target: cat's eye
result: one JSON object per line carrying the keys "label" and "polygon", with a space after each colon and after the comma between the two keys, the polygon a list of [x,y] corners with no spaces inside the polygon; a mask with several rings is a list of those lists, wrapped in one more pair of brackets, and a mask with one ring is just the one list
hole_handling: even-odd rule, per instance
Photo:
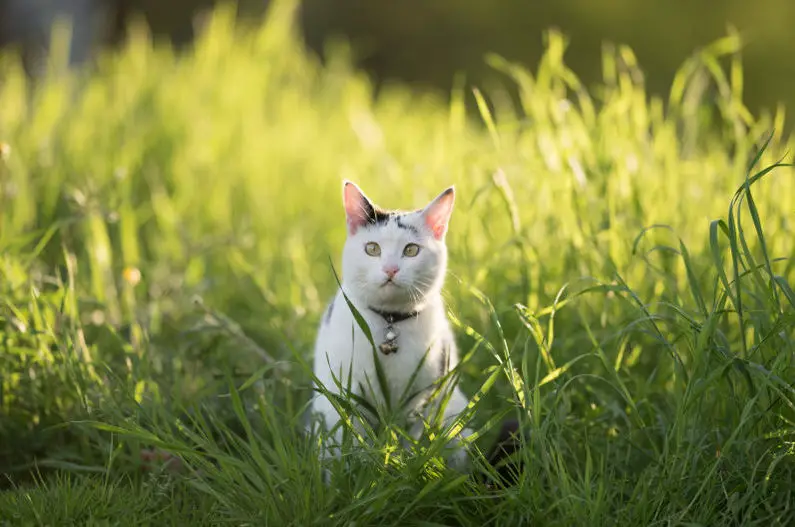
{"label": "cat's eye", "polygon": [[403,252],[403,255],[409,257],[415,257],[419,253],[420,249],[419,245],[413,243],[409,243],[411,244],[406,245]]}
{"label": "cat's eye", "polygon": [[365,246],[365,251],[368,255],[373,257],[381,255],[381,248],[377,243],[373,242],[368,242]]}

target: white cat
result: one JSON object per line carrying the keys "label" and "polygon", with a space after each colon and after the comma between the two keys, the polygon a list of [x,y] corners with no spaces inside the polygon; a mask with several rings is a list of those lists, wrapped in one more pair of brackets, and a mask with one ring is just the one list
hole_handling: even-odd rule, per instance
{"label": "white cat", "polygon": [[[408,400],[401,413],[412,436],[418,439],[424,428],[424,421],[432,418],[438,407],[428,399],[440,381],[458,362],[458,354],[441,295],[447,264],[446,234],[454,203],[454,187],[448,188],[423,209],[410,212],[386,211],[375,206],[353,182],[345,181],[343,185],[343,201],[347,219],[347,239],[343,251],[341,288],[328,307],[320,324],[315,346],[314,373],[326,390],[339,395],[338,382],[375,407],[384,408],[386,398],[381,389],[374,359],[380,362],[392,408],[398,407],[401,399]],[[342,431],[339,412],[328,398],[318,392],[312,402],[312,412],[320,417],[327,430],[335,430],[327,439],[324,455],[335,455]],[[445,388],[452,393],[443,410],[443,424],[448,424],[467,407],[468,399],[448,378]],[[456,448],[449,464],[463,470],[468,460],[467,452],[460,445],[460,438],[472,434],[469,429],[463,428],[456,439]],[[377,352],[373,347],[356,321],[343,293],[369,326]],[[361,423],[353,422],[361,430]]]}

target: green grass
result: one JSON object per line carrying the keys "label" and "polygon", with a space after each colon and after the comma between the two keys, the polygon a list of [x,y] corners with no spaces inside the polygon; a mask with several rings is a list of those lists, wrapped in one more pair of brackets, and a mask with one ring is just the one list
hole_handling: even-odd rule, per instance
{"label": "green grass", "polygon": [[[783,114],[752,116],[742,106],[742,73],[735,39],[720,40],[685,63],[666,101],[648,97],[632,53],[625,48],[604,56],[604,83],[587,89],[563,63],[564,39],[548,34],[548,52],[534,74],[490,58],[505,74],[506,91],[455,90],[449,102],[392,86],[375,96],[364,75],[351,70],[342,49],[323,67],[303,51],[291,27],[291,3],[280,2],[263,28],[234,28],[228,11],[219,11],[193,51],[178,57],[136,33],[123,51],[102,57],[90,71],[66,72],[55,54],[47,76],[30,86],[13,56],[0,61],[0,228],[0,473],[0,523],[11,525],[109,524],[428,525],[785,525],[792,516],[795,355],[792,224],[795,196],[792,168],[777,165],[794,143],[781,135]],[[459,195],[448,239],[451,262],[446,294],[465,361],[460,372],[465,392],[480,395],[472,421],[486,450],[501,417],[518,417],[530,432],[522,453],[526,467],[515,486],[497,489],[444,469],[437,455],[438,438],[425,440],[411,456],[395,448],[394,429],[381,431],[365,451],[346,453],[350,468],[334,465],[335,485],[324,487],[314,440],[302,436],[302,416],[310,391],[309,361],[317,322],[332,291],[345,232],[340,179],[355,179],[380,205],[415,207],[453,183]],[[141,471],[138,452],[154,445],[177,453],[192,470],[181,476]],[[468,101],[481,109],[481,116],[466,113]]]}

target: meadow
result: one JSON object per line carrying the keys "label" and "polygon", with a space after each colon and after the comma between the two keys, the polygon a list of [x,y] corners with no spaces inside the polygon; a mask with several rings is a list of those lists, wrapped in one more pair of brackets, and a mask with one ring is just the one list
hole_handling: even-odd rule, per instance
{"label": "meadow", "polygon": [[[447,100],[391,84],[377,93],[340,45],[324,65],[305,51],[292,25],[294,2],[276,2],[263,27],[235,27],[230,10],[218,9],[192,50],[180,55],[151,43],[140,27],[121,50],[103,54],[91,68],[69,72],[56,46],[44,77],[31,83],[12,54],[0,58],[0,468],[0,525],[783,525],[792,523],[795,416],[795,324],[792,139],[783,135],[784,108],[754,116],[744,107],[741,45],[732,35],[698,51],[682,66],[665,100],[649,96],[631,50],[621,47],[605,51],[601,84],[585,87],[565,64],[565,37],[548,32],[546,54],[535,72],[489,57],[504,77],[505,90],[480,91],[462,80]],[[324,486],[314,440],[302,433],[315,328],[333,291],[345,232],[341,179],[354,179],[378,204],[402,208],[418,207],[452,183],[458,195],[448,237],[450,268],[445,293],[464,360],[459,373],[464,391],[475,398],[472,419],[480,449],[488,449],[502,419],[518,418],[526,431],[517,481],[507,486],[445,469],[438,456],[439,436],[426,438],[412,453],[398,449],[395,429],[380,430],[366,449],[346,453],[348,465],[333,464],[334,485]],[[184,471],[141,467],[140,449],[157,447],[176,455]],[[478,457],[474,471],[490,471]]]}

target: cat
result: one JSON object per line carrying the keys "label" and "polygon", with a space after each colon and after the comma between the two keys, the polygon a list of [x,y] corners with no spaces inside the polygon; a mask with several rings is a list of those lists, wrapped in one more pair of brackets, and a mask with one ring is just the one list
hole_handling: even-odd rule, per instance
{"label": "cat", "polygon": [[[381,389],[374,360],[380,361],[392,407],[402,398],[408,401],[400,415],[412,437],[418,439],[425,427],[425,421],[432,419],[440,406],[429,397],[439,385],[451,391],[449,399],[442,409],[443,426],[451,423],[467,406],[469,401],[449,376],[443,384],[439,382],[458,362],[458,352],[441,294],[447,268],[446,236],[455,200],[455,189],[451,185],[422,209],[408,212],[384,210],[373,203],[355,183],[345,180],[343,184],[343,202],[346,218],[347,236],[342,255],[342,275],[339,289],[323,315],[315,341],[314,372],[317,379],[333,395],[348,387],[358,397],[364,398],[372,407],[384,408],[386,398]],[[331,433],[323,449],[323,458],[339,454],[338,446],[342,436],[339,413],[332,402],[318,390],[311,403],[311,411]],[[470,428],[462,428],[453,440],[453,452],[447,461],[453,468],[464,471],[470,459],[462,440],[472,434]],[[356,321],[348,302],[354,306],[369,327],[377,352]],[[362,423],[354,420],[354,426],[362,431]]]}

